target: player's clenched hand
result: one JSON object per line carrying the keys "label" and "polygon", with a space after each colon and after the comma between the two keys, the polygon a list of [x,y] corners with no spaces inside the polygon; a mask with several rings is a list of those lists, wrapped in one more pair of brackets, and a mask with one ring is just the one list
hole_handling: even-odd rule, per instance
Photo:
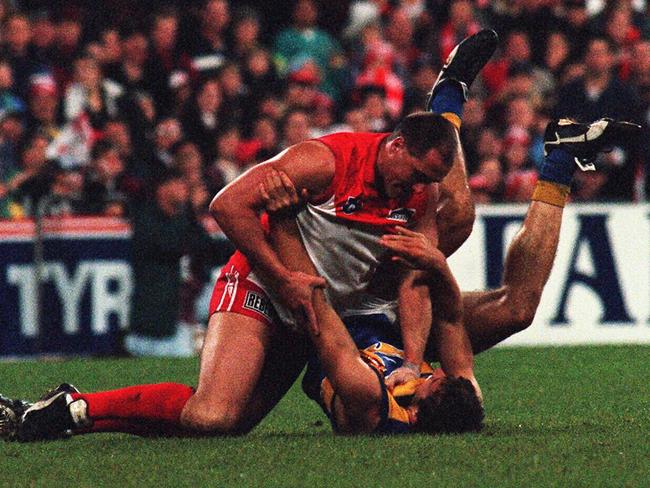
{"label": "player's clenched hand", "polygon": [[445,266],[446,260],[443,253],[435,247],[431,240],[423,234],[410,230],[400,226],[395,226],[396,234],[386,234],[381,237],[379,243],[386,248],[394,253],[392,259],[411,268],[425,270],[430,270],[439,269]]}
{"label": "player's clenched hand", "polygon": [[385,380],[386,387],[391,390],[396,386],[400,385],[419,378],[419,368],[413,366],[416,365],[407,364],[403,366],[394,370]]}
{"label": "player's clenched hand", "polygon": [[295,271],[290,273],[285,283],[281,288],[280,294],[282,300],[289,308],[293,316],[298,323],[305,324],[311,330],[314,335],[319,335],[319,326],[313,306],[313,296],[316,289],[326,287],[326,282],[324,278],[300,272]]}
{"label": "player's clenched hand", "polygon": [[266,175],[265,179],[259,186],[259,191],[268,213],[273,214],[290,210],[301,204],[307,195],[306,190],[303,190],[299,196],[290,178],[283,172],[272,169]]}

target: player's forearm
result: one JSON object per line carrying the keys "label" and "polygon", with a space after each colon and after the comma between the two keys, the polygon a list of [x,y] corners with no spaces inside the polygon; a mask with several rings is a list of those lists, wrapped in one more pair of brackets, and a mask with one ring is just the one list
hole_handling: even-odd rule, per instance
{"label": "player's forearm", "polygon": [[445,260],[444,265],[432,270],[429,279],[433,319],[432,330],[432,335],[437,347],[439,360],[444,371],[449,375],[473,378],[473,354],[470,342],[465,328],[463,324],[462,301],[460,288]]}
{"label": "player's forearm", "polygon": [[405,361],[418,365],[422,362],[430,332],[431,322],[431,305],[429,289],[423,278],[422,273],[413,271],[405,278],[399,289],[398,302],[399,320],[404,350]]}
{"label": "player's forearm", "polygon": [[[360,358],[358,349],[344,324],[328,302],[322,290],[315,290],[313,302],[314,311],[319,325],[320,332],[317,336],[312,329],[307,329],[321,361],[324,372],[345,404],[355,403],[363,391],[367,388],[368,373],[374,376],[370,380],[375,379],[374,375]],[[295,219],[291,218],[272,220],[270,237],[273,247],[277,249],[281,260],[290,270],[316,275],[317,272],[303,245]]]}
{"label": "player's forearm", "polygon": [[447,375],[456,376],[462,376],[469,379],[474,378],[473,367],[473,355],[470,342],[464,326],[461,322],[450,322],[443,321],[434,323],[433,334],[436,341],[438,352],[438,356],[442,369]]}
{"label": "player's forearm", "polygon": [[217,195],[210,205],[210,211],[224,233],[237,249],[242,252],[267,280],[270,280],[272,284],[279,284],[287,274],[286,269],[273,249],[268,242],[256,211],[251,208],[238,204],[233,195]]}

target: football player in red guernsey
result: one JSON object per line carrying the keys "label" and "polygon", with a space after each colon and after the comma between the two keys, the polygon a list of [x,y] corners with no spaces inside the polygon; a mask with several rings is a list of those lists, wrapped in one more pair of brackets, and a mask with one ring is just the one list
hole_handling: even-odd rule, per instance
{"label": "football player in red guernsey", "polygon": [[[497,34],[487,29],[465,40],[452,52],[427,100],[427,112],[407,116],[391,134],[336,134],[298,144],[252,169],[221,191],[214,199],[209,208],[224,232],[238,249],[214,287],[197,389],[175,384],[144,385],[93,394],[78,394],[66,384],[21,414],[18,436],[25,440],[56,437],[68,430],[176,433],[230,434],[248,432],[269,412],[295,380],[305,364],[309,342],[286,325],[305,320],[313,328],[318,327],[312,303],[314,289],[327,285],[326,296],[341,317],[381,313],[399,326],[405,359],[395,376],[405,380],[418,374],[431,328],[431,304],[422,269],[398,273],[379,240],[397,224],[416,230],[448,255],[456,249],[471,232],[473,213],[458,134],[463,106],[469,86],[496,48]],[[271,170],[283,171],[296,187],[306,189],[311,197],[306,209],[296,219],[306,247],[320,277],[286,268],[268,241],[261,215],[265,205],[258,187]],[[443,368],[452,375],[456,356],[468,353],[463,328],[450,328],[451,336],[440,341],[448,345],[449,357],[441,357]]]}
{"label": "football player in red guernsey", "polygon": [[[360,322],[372,334],[385,336],[364,345],[358,336],[356,345],[343,325],[338,314],[346,318],[346,309],[337,310],[325,298],[321,290],[316,290],[312,302],[314,315],[309,323],[309,334],[319,354],[327,381],[322,381],[320,398],[329,401],[324,407],[338,430],[344,432],[393,432],[448,429],[436,423],[444,414],[436,410],[423,427],[422,413],[432,408],[444,393],[444,375],[465,378],[476,400],[481,395],[472,372],[472,356],[530,325],[554,260],[563,212],[576,164],[584,171],[593,169],[596,154],[640,127],[632,124],[601,118],[589,125],[561,119],[548,125],[545,137],[546,158],[538,168],[539,179],[523,226],[508,249],[502,286],[495,290],[460,294],[441,252],[429,235],[399,226],[378,238],[378,245],[388,252],[381,260],[406,264],[421,273],[418,279],[435,313],[423,308],[415,311],[432,331],[433,347],[425,359],[440,359],[443,371],[432,372],[420,362],[413,368],[407,365],[406,348],[399,350],[390,343],[405,343],[403,329],[400,337],[386,335],[385,330],[394,331],[390,307],[382,308],[379,299],[387,297],[378,293],[362,296],[347,319],[349,329],[360,329],[353,324]],[[244,414],[226,428],[202,428],[185,421],[183,416],[188,404],[198,393],[188,386],[170,383],[138,386],[105,392],[82,394],[69,385],[63,384],[33,405],[0,397],[0,435],[8,439],[37,440],[60,437],[69,433],[116,431],[151,435],[164,433],[182,435],[240,433],[255,425],[278,389],[272,383],[282,384],[286,372],[281,366],[297,362],[304,364],[305,356],[299,353],[305,342],[274,322],[269,325],[269,341],[260,344],[278,347],[266,349],[265,363],[249,396],[236,402],[247,401]],[[320,271],[307,245],[296,237],[304,235],[298,218],[285,220],[298,227],[292,243],[280,240],[282,233],[270,232],[270,248],[278,250],[277,260],[291,273],[301,273],[305,281],[321,279],[314,274]],[[213,330],[217,337],[204,348],[200,381],[212,371],[206,364],[219,364],[219,357],[212,356],[225,336],[236,349],[238,344],[226,322],[217,321]],[[263,204],[273,199],[266,194],[276,187],[295,194],[293,183],[288,176],[270,169],[262,179],[280,179],[280,184],[258,185],[258,197]],[[412,385],[410,404],[399,405],[400,385]],[[230,355],[233,376],[249,352],[239,347],[240,358]],[[255,300],[245,300],[241,306],[255,308],[261,313],[271,309],[259,306],[260,291]],[[404,369],[411,370],[415,383],[395,378]],[[235,271],[230,295],[235,297],[241,283]],[[232,311],[214,314],[212,318],[230,314],[228,320],[244,314]],[[472,430],[480,421],[458,426],[451,429]],[[379,313],[363,313],[367,304],[378,307]],[[229,392],[215,390],[215,398],[229,397]],[[244,332],[255,330],[244,323]],[[284,343],[276,338],[296,341]],[[387,273],[384,281],[392,281]]]}

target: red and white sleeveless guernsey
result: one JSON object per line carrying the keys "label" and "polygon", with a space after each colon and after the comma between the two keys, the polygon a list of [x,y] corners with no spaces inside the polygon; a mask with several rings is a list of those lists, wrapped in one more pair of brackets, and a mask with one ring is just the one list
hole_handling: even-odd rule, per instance
{"label": "red and white sleeveless guernsey", "polygon": [[[315,201],[307,204],[297,217],[298,225],[306,249],[320,275],[328,282],[327,295],[334,308],[341,317],[374,313],[385,313],[394,321],[395,315],[398,270],[387,258],[386,249],[380,246],[378,242],[381,235],[392,232],[394,225],[411,226],[425,213],[427,201],[426,191],[414,191],[407,200],[389,199],[380,195],[377,186],[376,161],[381,144],[390,135],[386,133],[338,133],[315,139],[327,146],[335,156],[335,174],[330,187]],[[241,267],[242,254],[237,253],[224,269],[224,274],[235,269],[230,265],[239,263],[238,279],[242,280],[241,270],[247,274],[246,278],[264,289],[264,284],[248,266]],[[288,317],[274,298],[271,290],[266,290],[282,320],[288,321]]]}

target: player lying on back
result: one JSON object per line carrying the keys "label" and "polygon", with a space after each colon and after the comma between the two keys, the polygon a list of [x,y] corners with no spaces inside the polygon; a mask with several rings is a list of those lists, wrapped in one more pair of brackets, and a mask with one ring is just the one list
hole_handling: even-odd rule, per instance
{"label": "player lying on back", "polygon": [[[398,227],[399,234],[422,239],[423,247],[413,247],[394,259],[425,271],[430,290],[434,322],[432,330],[450,329],[458,338],[452,361],[445,363],[455,376],[448,376],[440,369],[434,370],[425,361],[420,366],[418,378],[402,385],[392,386],[391,374],[403,366],[404,358],[399,333],[384,314],[362,315],[349,318],[344,323],[329,304],[322,290],[316,290],[313,305],[319,329],[307,327],[320,361],[311,360],[303,384],[305,391],[318,402],[330,419],[335,432],[348,434],[365,433],[453,432],[477,431],[481,429],[484,415],[478,385],[474,377],[472,352],[462,325],[461,293],[442,253],[420,234]],[[271,172],[260,189],[272,216],[271,238],[285,266],[292,270],[316,275],[316,271],[303,245],[294,216],[286,208],[299,202],[290,178],[281,173]],[[446,347],[437,350],[445,355]]]}

